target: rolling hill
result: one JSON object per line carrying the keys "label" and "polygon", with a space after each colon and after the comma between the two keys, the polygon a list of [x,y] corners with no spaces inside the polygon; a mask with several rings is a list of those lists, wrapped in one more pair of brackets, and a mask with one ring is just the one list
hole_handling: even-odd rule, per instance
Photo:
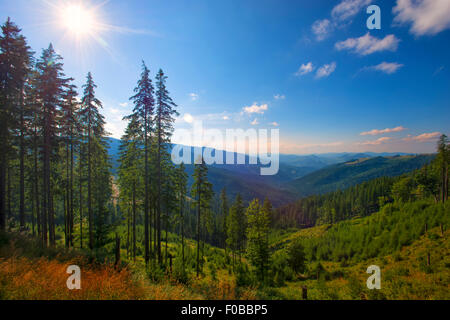
{"label": "rolling hill", "polygon": [[400,156],[365,158],[352,160],[342,163],[329,166],[316,171],[305,176],[287,183],[285,187],[299,197],[304,197],[316,194],[321,194],[345,188],[373,179],[384,176],[397,176],[420,168],[431,161],[436,156],[432,155],[409,155],[405,156]]}
{"label": "rolling hill", "polygon": [[[226,164],[220,165],[216,164],[209,166],[208,178],[213,185],[214,191],[217,195],[225,186],[230,199],[234,198],[239,192],[247,203],[255,198],[263,199],[267,197],[276,207],[292,202],[301,197],[319,193],[323,193],[350,186],[385,175],[394,176],[416,169],[431,160],[433,156],[394,155],[389,153],[378,154],[369,152],[362,153],[337,153],[306,155],[292,155],[280,154],[280,166],[278,174],[273,176],[260,176],[260,165],[238,164],[230,165]],[[112,162],[113,175],[117,172],[118,161],[117,163],[120,140],[109,138],[109,152]],[[187,165],[186,169],[189,176],[189,186],[192,182],[193,165]],[[248,163],[248,155],[245,162]]]}

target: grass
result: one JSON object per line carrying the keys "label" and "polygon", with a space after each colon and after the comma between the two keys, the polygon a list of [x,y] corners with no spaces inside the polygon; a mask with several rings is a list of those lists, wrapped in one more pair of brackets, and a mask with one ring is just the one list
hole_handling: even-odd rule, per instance
{"label": "grass", "polygon": [[[122,264],[119,269],[113,266],[110,252],[92,252],[76,249],[50,248],[42,249],[33,238],[18,233],[0,234],[0,299],[79,300],[186,300],[281,299],[302,300],[302,287],[307,287],[309,299],[316,300],[339,299],[351,300],[356,299],[439,299],[450,300],[450,230],[446,230],[442,236],[439,228],[433,228],[416,240],[387,255],[381,254],[375,258],[367,259],[351,259],[344,261],[320,261],[324,271],[319,273],[319,280],[315,270],[317,262],[309,262],[307,271],[279,283],[274,287],[252,285],[240,287],[236,283],[236,275],[232,272],[230,253],[206,244],[204,249],[205,257],[203,271],[200,277],[195,277],[195,242],[187,238],[186,243],[186,259],[189,276],[184,283],[175,275],[177,269],[175,257],[173,274],[153,267],[146,269],[142,257],[138,257],[136,263],[126,258],[126,250],[122,247]],[[307,229],[275,230],[270,236],[272,256],[297,239],[321,239],[331,232],[329,224]],[[68,275],[65,270],[71,264],[80,265],[82,272],[82,290],[68,290],[66,286]],[[382,290],[367,290],[366,281],[369,276],[366,272],[369,265],[377,265],[381,267]],[[169,252],[175,256],[179,254],[180,246],[178,236],[169,233]],[[344,222],[360,228],[370,222],[369,218],[360,218]],[[430,253],[430,266],[426,261]]]}

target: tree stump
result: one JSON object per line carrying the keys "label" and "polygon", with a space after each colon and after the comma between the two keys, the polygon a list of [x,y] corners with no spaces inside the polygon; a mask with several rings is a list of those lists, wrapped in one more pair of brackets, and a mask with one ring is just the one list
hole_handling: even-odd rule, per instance
{"label": "tree stump", "polygon": [[120,258],[121,260],[120,253],[120,238],[117,233],[116,235],[116,239],[115,254],[115,265],[117,268],[120,263]]}
{"label": "tree stump", "polygon": [[307,288],[308,287],[304,286],[302,288],[302,294],[303,300],[307,300],[308,299],[307,292]]}

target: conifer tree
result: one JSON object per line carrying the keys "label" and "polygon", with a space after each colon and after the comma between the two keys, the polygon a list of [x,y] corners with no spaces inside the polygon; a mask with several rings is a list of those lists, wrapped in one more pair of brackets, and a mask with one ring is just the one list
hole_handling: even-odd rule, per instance
{"label": "conifer tree", "polygon": [[200,271],[200,243],[202,239],[201,234],[202,218],[201,220],[202,214],[206,214],[211,208],[211,200],[213,196],[212,184],[207,180],[208,169],[205,163],[203,158],[199,162],[199,164],[195,164],[194,174],[193,175],[194,181],[191,188],[191,193],[193,200],[193,206],[197,211],[197,261],[196,272],[198,278]]}
{"label": "conifer tree", "polygon": [[245,239],[246,235],[246,220],[245,209],[243,203],[242,198],[240,194],[238,194],[234,203],[230,209],[227,218],[227,246],[231,249],[233,258],[233,266],[236,261],[236,253],[240,256],[244,248]]}
{"label": "conifer tree", "polygon": [[229,207],[227,195],[226,188],[223,188],[220,195],[220,204],[219,225],[219,230],[220,244],[226,251],[227,225],[227,217],[229,213]]}
{"label": "conifer tree", "polygon": [[163,220],[164,224],[165,236],[165,247],[164,260],[167,267],[168,251],[168,235],[169,229],[172,224],[172,219],[171,212],[177,208],[178,204],[176,197],[176,169],[172,162],[168,153],[164,151],[163,156],[162,168],[163,176],[161,190],[161,195],[164,212]]}
{"label": "conifer tree", "polygon": [[12,133],[18,133],[19,137],[20,177],[20,202],[19,217],[21,229],[25,224],[25,183],[24,178],[25,136],[26,126],[25,128],[26,106],[24,103],[24,95],[26,82],[29,76],[32,59],[32,54],[24,36],[21,35],[19,27],[8,18],[4,25],[1,26],[2,32],[0,36],[0,148],[0,189],[0,230],[5,230],[6,222],[6,176],[8,165],[8,159],[11,153]]}
{"label": "conifer tree", "polygon": [[65,146],[65,190],[66,212],[65,211],[66,219],[66,226],[65,230],[67,230],[66,243],[66,247],[73,247],[74,211],[74,151],[76,143],[78,129],[80,129],[78,118],[79,105],[76,99],[77,95],[76,86],[72,84],[69,84],[63,98],[65,99],[62,108],[62,123],[61,128]]}
{"label": "conifer tree", "polygon": [[449,140],[447,136],[444,134],[440,136],[437,147],[438,155],[438,161],[440,168],[441,174],[441,201],[445,203],[448,199],[448,169],[450,161],[450,151]]}
{"label": "conifer tree", "polygon": [[166,85],[167,78],[161,69],[160,69],[156,77],[156,92],[155,96],[156,102],[155,123],[156,145],[156,196],[156,233],[156,245],[158,262],[162,264],[161,245],[161,221],[162,199],[161,193],[162,179],[163,174],[162,167],[163,154],[167,147],[173,132],[173,124],[178,113],[175,109],[176,105],[170,97]]}
{"label": "conifer tree", "polygon": [[132,230],[132,248],[131,252],[134,259],[136,258],[136,232],[137,210],[137,200],[140,196],[142,188],[139,187],[142,185],[142,165],[143,163],[142,144],[139,138],[139,126],[136,119],[132,117],[128,125],[125,133],[121,140],[120,150],[119,167],[119,175],[120,197],[127,207],[129,221],[131,221],[130,226]]}
{"label": "conifer tree", "polygon": [[153,117],[154,111],[154,88],[150,76],[150,72],[144,61],[142,64],[142,72],[136,88],[134,89],[135,95],[129,99],[135,104],[132,117],[133,116],[139,128],[139,136],[138,138],[143,140],[144,154],[144,184],[145,188],[144,195],[144,233],[145,261],[147,265],[150,258],[150,222],[149,218],[150,210],[150,171],[149,164],[150,142],[150,136],[152,132]]}
{"label": "conifer tree", "polygon": [[185,167],[182,162],[176,170],[176,180],[175,178],[176,195],[178,199],[179,220],[180,226],[181,242],[182,250],[181,248],[182,256],[182,262],[183,270],[185,267],[185,238],[184,240],[185,232],[184,226],[185,222],[185,218],[184,215],[186,198],[187,192],[187,181],[188,177],[185,171]]}
{"label": "conifer tree", "polygon": [[[30,174],[29,172],[31,186],[30,191],[31,195],[30,196],[32,204],[32,222],[34,219],[39,239],[42,239],[41,224],[41,210],[40,191],[41,175],[39,161],[39,149],[40,137],[39,133],[41,110],[41,106],[39,102],[36,87],[37,71],[33,70],[30,75],[26,89],[26,104],[30,111],[30,116],[28,125],[29,137],[30,167]],[[33,229],[33,235],[34,233],[34,227]]]}
{"label": "conifer tree", "polygon": [[272,207],[269,201],[266,199],[262,207],[258,199],[254,199],[250,204],[246,211],[247,221],[248,219],[247,240],[248,238],[247,251],[248,257],[250,261],[255,268],[259,279],[263,282],[265,281],[265,276],[269,263],[269,249],[268,236],[270,228],[272,211]]}
{"label": "conifer tree", "polygon": [[89,248],[94,249],[94,217],[92,200],[92,161],[93,147],[95,143],[93,139],[100,139],[105,134],[104,127],[104,117],[100,114],[99,109],[102,108],[102,104],[99,99],[96,98],[95,91],[96,86],[93,80],[91,73],[89,72],[87,76],[87,80],[85,85],[83,85],[84,93],[81,104],[82,104],[82,109],[80,113],[82,121],[84,122],[87,133],[87,171],[88,197],[87,201],[88,207],[89,235]]}
{"label": "conifer tree", "polygon": [[38,96],[42,106],[41,127],[40,131],[43,137],[42,147],[43,169],[43,188],[42,192],[43,198],[42,205],[43,244],[47,246],[47,229],[48,231],[48,238],[51,245],[55,246],[56,242],[55,235],[54,204],[52,177],[55,173],[52,163],[56,162],[56,152],[58,144],[58,139],[59,129],[57,120],[58,120],[62,103],[62,98],[64,91],[64,87],[68,81],[63,73],[61,60],[63,59],[54,51],[51,43],[47,49],[43,50],[42,56],[38,61],[36,66],[38,74],[36,83]]}

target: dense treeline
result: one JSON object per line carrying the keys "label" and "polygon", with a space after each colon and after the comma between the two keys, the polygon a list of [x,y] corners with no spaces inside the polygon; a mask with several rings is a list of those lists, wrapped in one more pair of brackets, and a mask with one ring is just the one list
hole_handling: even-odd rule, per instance
{"label": "dense treeline", "polygon": [[383,177],[363,183],[359,185],[351,187],[345,190],[340,190],[323,195],[312,196],[298,200],[297,202],[278,208],[275,215],[274,224],[275,228],[282,228],[297,227],[302,228],[315,226],[316,224],[329,223],[333,223],[358,216],[366,216],[378,211],[380,204],[380,197],[390,202],[390,190],[392,186],[400,177]]}
{"label": "dense treeline", "polygon": [[301,199],[296,202],[277,209],[274,218],[274,227],[281,228],[297,227],[301,228],[310,227],[320,224],[331,224],[356,217],[364,217],[379,211],[384,204],[391,203],[400,198],[406,201],[417,199],[425,199],[432,198],[436,203],[439,199],[444,202],[448,199],[448,182],[449,150],[447,137],[443,134],[438,143],[438,155],[434,161],[411,174],[395,177],[384,177],[371,180],[344,190],[340,190],[323,195],[316,195]]}
{"label": "dense treeline", "polygon": [[[2,33],[0,37],[0,68],[1,72],[0,89],[1,154],[0,165],[0,230],[13,229],[18,221],[20,231],[29,230],[40,237],[42,246],[55,246],[60,237],[57,230],[62,226],[65,247],[81,246],[85,240],[91,249],[100,247],[104,244],[108,230],[111,193],[110,166],[107,152],[103,117],[100,112],[101,103],[95,96],[95,84],[91,74],[88,74],[82,97],[78,98],[77,89],[72,83],[73,79],[66,76],[63,71],[62,57],[58,55],[51,44],[44,50],[39,58],[35,58],[19,28],[9,18],[2,27]],[[78,225],[77,239],[75,239],[75,229]],[[88,231],[82,234],[86,226]]]}

